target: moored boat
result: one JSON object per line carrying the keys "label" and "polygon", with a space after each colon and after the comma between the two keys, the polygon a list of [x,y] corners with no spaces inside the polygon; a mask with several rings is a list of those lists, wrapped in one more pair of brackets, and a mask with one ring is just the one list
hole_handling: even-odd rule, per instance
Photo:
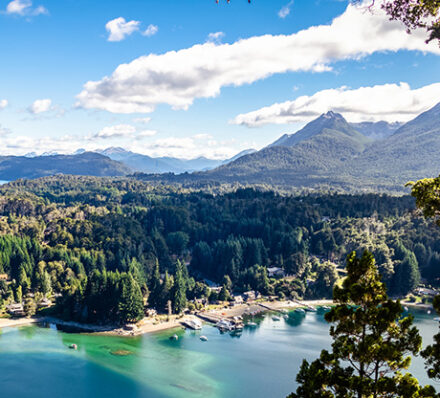
{"label": "moored boat", "polygon": [[235,329],[234,324],[230,321],[226,319],[222,319],[218,321],[215,326],[222,331],[231,331]]}
{"label": "moored boat", "polygon": [[191,329],[196,330],[201,330],[202,328],[202,323],[200,320],[193,318],[189,319],[184,319],[186,320],[182,321],[183,325]]}

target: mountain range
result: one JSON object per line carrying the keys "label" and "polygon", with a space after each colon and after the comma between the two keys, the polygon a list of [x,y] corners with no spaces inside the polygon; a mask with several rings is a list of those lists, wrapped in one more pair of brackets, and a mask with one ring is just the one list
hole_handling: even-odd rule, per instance
{"label": "mountain range", "polygon": [[319,117],[294,134],[286,134],[260,151],[245,155],[236,160],[209,171],[194,173],[190,175],[161,177],[155,176],[143,176],[142,178],[155,180],[159,179],[190,184],[215,182],[221,183],[267,184],[290,188],[311,188],[353,190],[358,191],[366,190],[403,192],[405,182],[422,178],[438,176],[440,168],[440,103],[431,109],[405,124],[390,124],[385,122],[353,124],[347,122],[342,115],[331,111]]}
{"label": "mountain range", "polygon": [[256,151],[252,149],[243,151],[228,160],[217,160],[201,157],[194,159],[182,159],[170,157],[163,157],[155,158],[133,152],[117,147],[112,147],[94,152],[88,152],[81,148],[69,155],[64,155],[51,151],[38,156],[35,152],[31,152],[23,156],[0,156],[0,180],[8,181],[23,178],[29,179],[58,174],[66,174],[96,176],[124,176],[135,172],[152,173],[174,173],[178,174],[211,169],[235,160],[245,155]]}
{"label": "mountain range", "polygon": [[261,150],[246,150],[225,161],[200,158],[189,160],[166,157],[155,158],[114,147],[97,152],[85,152],[82,148],[71,155],[60,155],[49,153],[45,156],[0,156],[0,180],[11,180],[19,178],[33,178],[61,173],[100,176],[121,176],[136,173],[136,178],[167,183],[197,184],[222,183],[267,184],[288,188],[309,188],[320,189],[388,191],[403,192],[406,181],[436,176],[440,171],[440,103],[405,124],[381,122],[349,123],[341,114],[330,111],[312,121],[295,133],[283,135],[277,140]]}
{"label": "mountain range", "polygon": [[119,162],[114,161],[107,157],[97,153],[89,152],[76,155],[52,155],[32,157],[20,156],[0,156],[0,180],[5,180],[9,181],[21,178],[29,178],[29,179],[58,174],[66,174],[96,176],[123,176],[132,172],[130,168]]}

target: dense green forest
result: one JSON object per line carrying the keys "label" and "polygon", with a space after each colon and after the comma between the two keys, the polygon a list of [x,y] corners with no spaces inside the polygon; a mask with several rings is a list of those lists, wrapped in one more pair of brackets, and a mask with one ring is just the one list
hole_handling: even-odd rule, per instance
{"label": "dense green forest", "polygon": [[[371,194],[357,195],[309,194],[294,196],[247,188],[220,193],[182,191],[172,187],[156,186],[135,179],[57,176],[35,180],[14,182],[0,187],[0,274],[7,274],[7,280],[0,280],[0,307],[12,302],[30,301],[27,297],[57,297],[57,308],[63,317],[84,322],[115,323],[134,321],[142,317],[145,305],[164,313],[169,301],[174,312],[179,312],[203,298],[210,301],[227,300],[233,294],[255,289],[264,295],[274,295],[284,298],[312,298],[331,297],[333,285],[344,271],[346,254],[368,248],[375,256],[379,269],[391,295],[402,296],[414,289],[423,277],[428,284],[437,285],[440,275],[440,230],[417,213],[413,198]],[[278,267],[284,270],[286,278],[269,278],[269,267]],[[223,288],[219,292],[208,288],[213,283]]]}

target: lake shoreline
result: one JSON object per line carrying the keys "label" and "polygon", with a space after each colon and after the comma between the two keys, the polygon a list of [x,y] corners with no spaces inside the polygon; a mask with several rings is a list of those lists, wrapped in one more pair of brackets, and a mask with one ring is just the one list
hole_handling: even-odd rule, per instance
{"label": "lake shoreline", "polygon": [[[184,322],[192,318],[197,318],[205,322],[214,323],[218,320],[223,318],[232,319],[235,317],[251,317],[268,312],[280,312],[288,310],[293,310],[297,308],[312,308],[335,305],[333,300],[307,300],[265,301],[241,304],[230,307],[229,306],[219,307],[198,312],[193,315],[180,316],[172,315],[170,317],[162,316],[151,318],[145,318],[129,327],[126,326],[108,325],[84,324],[79,322],[63,320],[55,317],[45,317],[23,318],[16,319],[8,318],[0,318],[0,329],[8,327],[17,327],[40,323],[49,323],[76,330],[80,333],[96,335],[101,335],[127,337],[133,337],[165,331],[174,329],[185,328]],[[413,303],[402,303],[402,305],[411,308],[425,310],[432,310],[432,305]]]}

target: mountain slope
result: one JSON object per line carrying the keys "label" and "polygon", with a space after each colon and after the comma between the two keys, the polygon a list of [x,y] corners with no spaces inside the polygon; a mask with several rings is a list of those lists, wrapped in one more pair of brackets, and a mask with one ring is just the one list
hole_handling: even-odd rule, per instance
{"label": "mountain slope", "polygon": [[244,150],[233,157],[225,160],[218,160],[201,157],[193,159],[184,159],[169,157],[160,157],[156,158],[132,152],[119,147],[111,147],[106,149],[95,151],[112,159],[123,163],[135,171],[147,173],[173,173],[177,174],[189,172],[210,170],[223,164],[229,163],[247,154],[257,151],[253,149]]}
{"label": "mountain slope", "polygon": [[385,178],[403,183],[410,180],[436,176],[440,173],[440,102],[436,106],[400,127],[393,135],[382,141],[375,143],[364,152],[353,160],[347,172],[359,176],[369,176]]}
{"label": "mountain slope", "polygon": [[384,121],[377,122],[372,122],[350,123],[353,128],[365,136],[373,140],[379,140],[384,139],[390,136],[396,132],[396,130],[400,128],[403,124],[398,122],[393,123],[389,123]]}
{"label": "mountain slope", "polygon": [[59,155],[30,157],[20,156],[0,156],[0,179],[5,180],[12,180],[20,178],[35,178],[57,174],[66,174],[96,176],[122,176],[131,172],[130,168],[105,156],[96,153],[87,152],[77,155]]}
{"label": "mountain slope", "polygon": [[223,178],[230,179],[234,177],[246,177],[247,182],[260,179],[262,183],[267,173],[283,176],[293,183],[296,177],[302,179],[306,174],[315,175],[339,167],[343,167],[344,163],[363,151],[369,143],[368,139],[351,127],[341,115],[329,112],[307,125],[296,134],[285,136],[258,152],[243,156],[236,160],[206,173],[213,178]]}
{"label": "mountain slope", "polygon": [[148,173],[167,173],[171,172],[177,174],[187,172],[197,171],[209,169],[216,167],[221,164],[221,160],[208,159],[204,157],[193,159],[183,159],[168,157],[161,157],[155,158],[126,150],[122,148],[112,147],[96,152],[109,157],[114,160],[124,163],[131,168],[136,171]]}
{"label": "mountain slope", "polygon": [[364,145],[370,141],[366,137],[354,129],[344,118],[341,114],[330,111],[309,123],[299,131],[293,134],[286,134],[284,135],[273,143],[269,145],[269,147],[276,146],[293,146],[303,141],[308,140],[322,133],[326,130],[330,130],[337,131],[355,140]]}

